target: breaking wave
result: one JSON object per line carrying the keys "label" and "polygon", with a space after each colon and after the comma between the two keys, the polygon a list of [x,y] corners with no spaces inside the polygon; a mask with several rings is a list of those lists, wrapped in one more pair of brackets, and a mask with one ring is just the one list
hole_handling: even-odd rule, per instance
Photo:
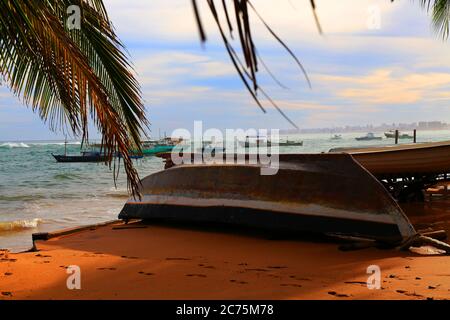
{"label": "breaking wave", "polygon": [[0,221],[0,232],[5,231],[18,231],[27,229],[36,228],[42,221],[42,219],[36,218],[35,219],[27,220],[6,221]]}
{"label": "breaking wave", "polygon": [[5,143],[0,144],[0,148],[29,148],[29,145],[26,144],[21,142],[20,143],[16,143],[9,142]]}

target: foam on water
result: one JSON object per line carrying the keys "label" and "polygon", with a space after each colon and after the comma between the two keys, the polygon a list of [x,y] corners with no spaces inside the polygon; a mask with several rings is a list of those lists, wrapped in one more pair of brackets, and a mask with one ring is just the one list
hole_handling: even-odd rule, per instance
{"label": "foam on water", "polygon": [[36,218],[34,219],[26,220],[6,221],[0,221],[0,234],[1,232],[12,231],[20,231],[26,229],[30,229],[38,227],[39,224],[42,223],[42,219]]}
{"label": "foam on water", "polygon": [[0,148],[29,148],[30,146],[22,142],[16,143],[18,142],[8,142],[0,144]]}

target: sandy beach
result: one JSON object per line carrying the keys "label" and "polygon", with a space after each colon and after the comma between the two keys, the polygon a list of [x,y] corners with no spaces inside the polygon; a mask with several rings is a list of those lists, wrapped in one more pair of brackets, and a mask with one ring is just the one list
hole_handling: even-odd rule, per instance
{"label": "sandy beach", "polygon": [[[450,298],[450,256],[420,256],[414,253],[372,248],[353,251],[341,251],[336,243],[298,239],[279,239],[270,237],[261,232],[227,227],[185,226],[169,224],[147,224],[136,222],[126,225],[120,222],[53,238],[47,241],[35,241],[38,251],[14,254],[4,251],[0,252],[0,299],[446,299]],[[449,232],[449,218],[448,203],[435,203],[431,206],[427,204],[405,207],[416,226],[445,229]],[[66,284],[68,276],[66,268],[71,265],[78,265],[81,271],[81,290],[68,290]],[[381,289],[368,290],[366,283],[369,276],[366,268],[371,265],[378,265],[381,270]]]}

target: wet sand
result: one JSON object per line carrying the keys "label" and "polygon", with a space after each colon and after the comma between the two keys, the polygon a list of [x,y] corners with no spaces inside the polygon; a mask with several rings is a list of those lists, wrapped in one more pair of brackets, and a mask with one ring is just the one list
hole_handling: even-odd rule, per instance
{"label": "wet sand", "polygon": [[[119,223],[42,241],[36,241],[38,252],[12,254],[5,251],[0,252],[0,299],[269,299],[450,299],[450,256],[420,256],[414,253],[372,248],[353,251],[341,251],[336,243],[309,240],[272,238],[260,232],[227,228],[134,223],[126,226]],[[425,205],[410,205],[405,208],[413,223],[421,228],[445,229],[449,232],[450,211],[448,203],[435,203],[432,207]],[[77,264],[81,270],[81,290],[68,290],[66,284],[68,276],[66,267]],[[378,265],[381,269],[381,289],[368,290],[366,283],[368,278],[367,269],[370,265]]]}

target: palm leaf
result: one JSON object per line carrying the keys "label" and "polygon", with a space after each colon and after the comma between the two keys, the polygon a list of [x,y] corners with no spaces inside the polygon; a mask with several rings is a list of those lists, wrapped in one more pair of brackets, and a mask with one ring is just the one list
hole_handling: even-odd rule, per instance
{"label": "palm leaf", "polygon": [[437,33],[441,35],[445,41],[449,36],[449,31],[450,9],[450,0],[421,0],[422,6],[432,13],[432,22],[435,29]]}
{"label": "palm leaf", "polygon": [[[226,49],[237,72],[245,86],[259,107],[265,112],[265,110],[258,96],[258,91],[261,91],[266,98],[280,113],[283,117],[295,127],[299,128],[262,89],[259,85],[257,76],[259,62],[264,67],[277,84],[284,87],[273,75],[257,53],[257,49],[253,40],[252,31],[249,12],[249,8],[253,10],[258,17],[272,36],[288,53],[294,60],[304,75],[309,86],[311,86],[309,79],[305,70],[300,61],[294,53],[264,20],[250,0],[229,0],[233,5],[234,19],[240,43],[243,58],[240,59],[230,40],[233,38],[233,26],[229,6],[226,4],[227,0],[221,0],[222,6],[219,10],[214,0],[206,0],[218,28]],[[197,23],[201,41],[205,42],[207,38],[200,16],[196,0],[192,0],[193,8]],[[310,0],[310,2],[317,27],[321,34],[322,30],[316,12],[315,0]],[[226,33],[219,14],[222,9],[229,32],[229,39]],[[239,61],[243,59],[244,64]]]}
{"label": "palm leaf", "polygon": [[[114,33],[101,0],[58,1],[54,0],[5,0],[0,2],[0,74],[6,81],[14,93],[20,97],[49,124],[52,130],[69,130],[75,135],[81,135],[84,143],[89,140],[88,123],[91,118],[101,133],[104,151],[110,165],[117,151],[122,155],[130,191],[135,195],[139,184],[139,178],[129,155],[129,149],[140,148],[140,137],[147,125],[139,86],[132,73],[122,46]],[[78,4],[82,10],[81,30],[68,31],[65,26],[65,11],[68,5]]]}

